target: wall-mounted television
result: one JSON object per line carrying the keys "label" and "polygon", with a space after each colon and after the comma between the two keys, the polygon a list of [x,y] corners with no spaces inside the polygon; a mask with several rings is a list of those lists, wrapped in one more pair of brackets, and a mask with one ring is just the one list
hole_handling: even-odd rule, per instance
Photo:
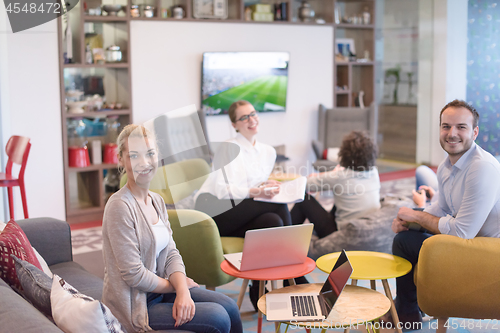
{"label": "wall-mounted television", "polygon": [[206,115],[213,115],[226,114],[230,105],[237,100],[246,100],[252,103],[256,110],[262,112],[268,112],[285,111],[286,107],[289,56],[289,52],[207,52],[203,54],[202,77],[202,94],[201,99],[202,109]]}

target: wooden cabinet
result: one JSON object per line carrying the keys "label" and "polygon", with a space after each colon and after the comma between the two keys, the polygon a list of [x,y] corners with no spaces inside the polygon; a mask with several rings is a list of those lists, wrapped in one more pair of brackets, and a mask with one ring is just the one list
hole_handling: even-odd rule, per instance
{"label": "wooden cabinet", "polygon": [[[64,18],[58,18],[59,37],[60,80],[65,192],[67,221],[73,223],[101,220],[106,198],[110,195],[104,191],[104,177],[111,170],[116,170],[116,164],[94,164],[84,167],[71,167],[69,161],[69,126],[76,118],[83,117],[88,121],[99,122],[111,116],[118,116],[121,127],[132,122],[132,93],[130,53],[129,42],[131,20],[154,21],[220,22],[250,24],[325,25],[333,29],[335,38],[350,38],[354,40],[357,58],[363,58],[366,50],[372,60],[374,55],[374,14],[375,0],[307,0],[311,7],[315,12],[315,18],[308,22],[301,22],[299,13],[302,2],[298,0],[264,0],[260,2],[272,5],[286,3],[286,20],[279,20],[271,22],[245,21],[245,9],[248,4],[245,0],[228,0],[228,19],[198,19],[193,17],[193,0],[120,0],[114,1],[124,6],[124,10],[115,16],[108,15],[103,11],[100,16],[92,15],[101,5],[111,3],[110,0],[87,0],[80,2],[68,13],[69,23],[72,29],[73,53],[72,63],[64,63]],[[367,107],[374,99],[374,69],[375,65],[373,61],[357,62],[340,62],[332,59],[334,70],[334,100],[332,105],[341,106],[355,106],[353,93],[365,92],[364,102]],[[98,94],[105,96],[108,103],[121,104],[121,109],[105,110],[91,110],[78,114],[68,113],[66,106],[66,92],[76,88],[88,95]],[[101,45],[104,50],[109,46],[116,45],[120,47],[122,54],[121,62],[87,63],[86,47],[95,43]],[[336,13],[341,11],[343,16],[356,15],[362,12],[367,7],[371,16],[371,24],[335,22]],[[154,7],[153,17],[132,17],[131,5],[149,5]],[[172,18],[172,7],[181,5],[185,16],[181,19]],[[336,88],[345,86],[344,91]]]}
{"label": "wooden cabinet", "polygon": [[[335,8],[334,37],[335,41],[334,80],[334,105],[337,107],[354,107],[359,105],[356,99],[359,95],[361,91],[364,93],[363,103],[367,108],[375,99],[375,62],[373,61],[375,54],[375,0],[335,0]],[[349,52],[356,54],[353,56],[349,57]],[[347,51],[346,45],[350,46]],[[355,51],[352,50],[353,46]]]}
{"label": "wooden cabinet", "polygon": [[[59,34],[59,48],[62,134],[64,165],[64,177],[66,206],[66,219],[70,223],[101,220],[106,198],[110,195],[105,193],[104,178],[110,172],[116,173],[117,165],[102,162],[97,165],[90,154],[90,165],[81,167],[70,166],[70,147],[75,147],[75,142],[72,138],[74,130],[74,123],[81,121],[87,124],[86,133],[82,135],[82,141],[87,140],[87,147],[91,148],[91,141],[101,141],[101,152],[104,153],[104,144],[106,140],[106,134],[103,129],[104,123],[112,117],[123,127],[132,121],[131,79],[130,74],[129,40],[130,22],[128,10],[120,12],[118,16],[102,16],[88,15],[83,8],[83,2],[79,2],[77,6],[68,13],[69,23],[72,29],[73,55],[71,63],[64,63],[64,18],[58,18]],[[85,96],[99,95],[104,97],[108,105],[113,104],[115,108],[99,109],[89,106],[92,102],[87,103],[82,113],[70,113],[67,109],[67,92],[71,90],[83,91]],[[94,42],[101,43],[103,50],[112,45],[116,45],[120,47],[122,54],[122,60],[117,62],[87,63],[86,54],[86,45]],[[90,1],[85,4],[91,8],[100,6],[101,2]],[[124,8],[129,8],[128,3],[123,1]],[[115,107],[120,104],[120,108]]]}
{"label": "wooden cabinet", "polygon": [[416,133],[417,111],[417,107],[413,105],[379,105],[379,133],[381,139],[379,156],[384,159],[404,161],[404,162],[415,163],[416,149]]}

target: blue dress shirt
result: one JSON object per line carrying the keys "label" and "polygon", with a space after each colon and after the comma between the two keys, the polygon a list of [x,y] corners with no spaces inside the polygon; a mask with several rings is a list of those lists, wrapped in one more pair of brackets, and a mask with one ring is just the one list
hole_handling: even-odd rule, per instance
{"label": "blue dress shirt", "polygon": [[492,155],[473,143],[471,147],[453,166],[448,157],[439,165],[437,174],[439,186],[439,199],[423,211],[440,218],[438,228],[442,234],[454,235],[466,239],[470,239],[477,236],[486,237],[500,237],[500,163]]}

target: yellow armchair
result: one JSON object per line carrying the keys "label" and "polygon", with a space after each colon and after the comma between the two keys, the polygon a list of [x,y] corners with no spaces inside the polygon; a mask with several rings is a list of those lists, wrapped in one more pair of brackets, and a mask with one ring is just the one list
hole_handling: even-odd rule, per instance
{"label": "yellow armchair", "polygon": [[427,314],[438,318],[438,331],[442,332],[446,331],[445,323],[448,317],[480,319],[500,319],[500,239],[480,237],[468,240],[448,235],[437,235],[425,240],[419,254],[419,259],[415,273],[415,281],[417,288],[417,297],[420,308]]}

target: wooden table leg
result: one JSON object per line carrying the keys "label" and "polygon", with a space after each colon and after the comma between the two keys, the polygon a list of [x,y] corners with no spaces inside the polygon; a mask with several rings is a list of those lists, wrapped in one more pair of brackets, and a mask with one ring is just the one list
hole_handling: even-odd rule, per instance
{"label": "wooden table leg", "polygon": [[351,285],[356,286],[357,286],[357,284],[358,280],[356,279],[352,279],[351,281]]}
{"label": "wooden table leg", "polygon": [[290,287],[291,286],[295,285],[295,280],[293,279],[288,279],[289,283]]}
{"label": "wooden table leg", "polygon": [[383,279],[382,282],[386,295],[389,299],[391,304],[391,309],[390,307],[391,314],[395,327],[395,328],[398,333],[402,333],[402,329],[398,327],[399,319],[395,306],[391,292],[388,283],[387,279]]}
{"label": "wooden table leg", "polygon": [[248,279],[244,279],[241,287],[240,292],[238,296],[237,303],[238,308],[241,309],[241,305],[244,298],[244,296],[246,292],[247,286],[248,288],[249,281]]}
{"label": "wooden table leg", "polygon": [[[262,329],[262,325],[263,315],[261,311],[259,309],[258,311],[258,333],[261,333]],[[262,280],[260,281],[259,282],[259,299],[264,295],[265,283],[266,282]]]}
{"label": "wooden table leg", "polygon": [[371,289],[374,290],[376,290],[376,281],[374,280],[370,280]]}

